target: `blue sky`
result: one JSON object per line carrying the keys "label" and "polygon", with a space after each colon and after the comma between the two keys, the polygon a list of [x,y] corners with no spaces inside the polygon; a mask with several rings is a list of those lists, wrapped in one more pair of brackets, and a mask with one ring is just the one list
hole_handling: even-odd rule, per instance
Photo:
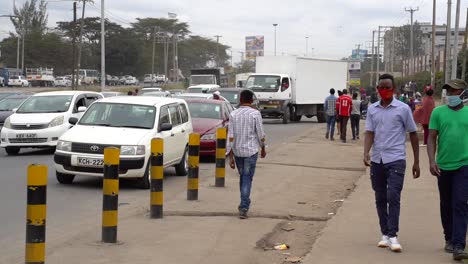
{"label": "blue sky", "polygon": [[[415,13],[415,20],[429,23],[432,19],[432,0],[395,0],[391,1],[377,0],[259,0],[200,0],[196,1],[184,0],[106,0],[105,8],[107,18],[126,27],[138,17],[167,17],[168,12],[176,13],[179,19],[189,23],[192,33],[214,39],[214,35],[222,35],[221,42],[232,47],[234,61],[240,60],[240,52],[244,49],[245,36],[254,35],[265,35],[265,54],[274,54],[274,32],[273,23],[278,23],[277,32],[277,53],[304,55],[306,47],[306,36],[308,36],[308,54],[319,57],[330,58],[339,58],[348,56],[353,48],[360,44],[365,47],[372,38],[372,30],[376,29],[378,25],[398,26],[409,22],[409,13],[404,11],[405,7],[419,7],[419,11]],[[56,21],[72,20],[72,0],[48,0],[49,26],[54,28]],[[446,24],[447,1],[438,1],[437,24]],[[8,19],[0,17],[0,38],[5,37],[12,27]],[[100,12],[100,0],[95,0],[95,4],[87,5],[86,16],[98,16]],[[13,0],[1,0],[0,15],[12,13]],[[468,0],[462,0],[461,11],[460,27],[464,27],[465,23]],[[453,21],[454,26],[456,0],[453,0]],[[16,0],[16,5],[21,5],[24,0]]]}

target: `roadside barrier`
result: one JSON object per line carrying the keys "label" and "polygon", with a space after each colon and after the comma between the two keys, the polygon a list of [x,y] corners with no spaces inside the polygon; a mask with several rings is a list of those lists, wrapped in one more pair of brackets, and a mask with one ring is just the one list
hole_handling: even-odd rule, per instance
{"label": "roadside barrier", "polygon": [[120,149],[113,147],[104,148],[104,169],[103,192],[103,201],[102,224],[102,242],[107,243],[117,243],[118,210],[119,177]]}
{"label": "roadside barrier", "polygon": [[200,135],[195,133],[191,133],[189,137],[189,158],[188,162],[189,168],[188,167],[187,188],[187,200],[198,200],[199,178],[199,163],[200,141]]}
{"label": "roadside barrier", "polygon": [[26,238],[25,261],[26,264],[38,264],[45,263],[45,254],[46,214],[47,172],[47,166],[33,164],[28,166],[27,185],[27,202],[26,225]]}
{"label": "roadside barrier", "polygon": [[227,128],[218,128],[216,132],[216,158],[215,181],[215,186],[218,187],[225,187],[225,174],[226,154],[227,132]]}
{"label": "roadside barrier", "polygon": [[152,154],[151,159],[151,187],[150,210],[150,217],[156,219],[163,218],[163,186],[164,170],[163,163],[164,143],[163,139],[159,138],[154,138],[151,142],[151,150]]}

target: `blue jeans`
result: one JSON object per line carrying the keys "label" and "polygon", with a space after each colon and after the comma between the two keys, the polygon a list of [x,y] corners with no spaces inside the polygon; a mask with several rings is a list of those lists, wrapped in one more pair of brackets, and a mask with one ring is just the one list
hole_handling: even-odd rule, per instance
{"label": "blue jeans", "polygon": [[327,135],[330,135],[330,138],[333,138],[334,136],[335,124],[336,120],[336,116],[334,114],[333,116],[327,115]]}
{"label": "blue jeans", "polygon": [[468,219],[468,166],[463,166],[457,170],[449,171],[442,170],[441,175],[438,179],[438,185],[440,197],[440,209],[442,224],[446,241],[451,242],[456,249],[464,249],[466,245],[466,238]]}
{"label": "blue jeans", "polygon": [[379,222],[382,234],[391,237],[396,237],[399,230],[400,202],[401,192],[403,187],[406,164],[406,160],[399,160],[387,164],[371,162],[371,177],[372,187],[375,193],[376,207],[379,219]]}
{"label": "blue jeans", "polygon": [[251,203],[250,196],[252,184],[253,177],[255,172],[257,157],[258,159],[258,153],[257,153],[249,157],[235,157],[235,161],[240,175],[240,195],[241,201],[239,206],[239,210],[248,211]]}

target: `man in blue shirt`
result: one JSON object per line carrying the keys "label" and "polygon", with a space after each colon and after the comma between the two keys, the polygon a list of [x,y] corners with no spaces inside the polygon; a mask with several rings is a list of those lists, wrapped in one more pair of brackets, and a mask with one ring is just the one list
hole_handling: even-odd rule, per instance
{"label": "man in blue shirt", "polygon": [[332,142],[334,139],[334,131],[336,119],[336,105],[337,97],[333,94],[335,94],[335,91],[332,87],[330,90],[330,94],[329,96],[325,98],[324,109],[326,113],[327,127],[326,135],[325,136],[327,140],[329,137]]}
{"label": "man in blue shirt", "polygon": [[[379,77],[379,83],[377,89],[380,95],[381,100],[371,105],[368,110],[366,122],[366,131],[364,153],[364,164],[371,167],[370,170],[372,186],[375,193],[376,206],[382,235],[382,238],[377,247],[388,248],[395,252],[401,252],[402,248],[397,239],[397,234],[399,230],[400,200],[403,186],[406,163],[406,131],[410,132],[410,138],[414,156],[414,163],[412,169],[413,178],[417,179],[420,175],[419,160],[419,144],[417,134],[417,129],[409,106],[393,97],[395,86],[393,76],[389,74],[384,74]],[[369,154],[372,146],[372,155]]]}

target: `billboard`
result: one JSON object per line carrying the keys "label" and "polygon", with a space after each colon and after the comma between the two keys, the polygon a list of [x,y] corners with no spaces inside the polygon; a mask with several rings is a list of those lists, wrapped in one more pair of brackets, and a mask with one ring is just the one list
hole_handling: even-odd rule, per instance
{"label": "billboard", "polygon": [[246,39],[246,59],[250,60],[254,60],[257,56],[264,56],[264,36],[247,36]]}

